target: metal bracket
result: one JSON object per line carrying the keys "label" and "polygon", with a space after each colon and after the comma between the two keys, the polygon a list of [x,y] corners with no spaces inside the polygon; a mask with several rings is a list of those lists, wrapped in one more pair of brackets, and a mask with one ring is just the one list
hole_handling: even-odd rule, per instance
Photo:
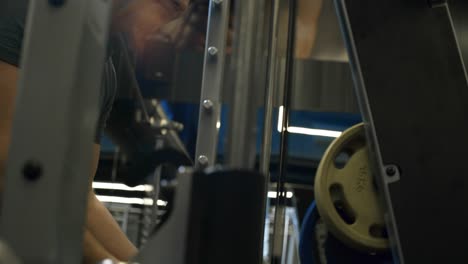
{"label": "metal bracket", "polygon": [[201,167],[214,165],[216,157],[216,149],[218,141],[218,136],[221,108],[221,94],[224,78],[225,56],[225,49],[227,37],[229,17],[230,0],[210,0],[205,54],[202,87],[201,94],[199,123],[196,150],[197,166]]}
{"label": "metal bracket", "polygon": [[188,235],[189,226],[191,189],[192,187],[192,172],[184,167],[180,167],[177,179],[177,191],[172,209],[170,221],[166,223],[157,231],[156,235],[147,242],[145,246],[134,260],[137,263],[162,263],[183,264],[187,263],[185,254],[187,242],[186,239]]}
{"label": "metal bracket", "polygon": [[397,182],[400,180],[400,170],[398,166],[394,165],[387,165],[383,168],[385,169],[385,174],[384,172],[385,178],[385,182],[388,184],[392,183]]}

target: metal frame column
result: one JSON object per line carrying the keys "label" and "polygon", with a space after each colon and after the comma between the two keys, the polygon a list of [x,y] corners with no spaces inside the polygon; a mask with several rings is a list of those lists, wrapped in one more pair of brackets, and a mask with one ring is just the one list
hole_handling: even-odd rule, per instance
{"label": "metal frame column", "polygon": [[229,20],[230,0],[210,0],[209,8],[207,34],[201,95],[197,140],[196,151],[196,165],[199,167],[211,166],[215,164],[220,120],[221,106],[221,94],[224,78],[225,54]]}
{"label": "metal frame column", "polygon": [[229,115],[229,132],[226,146],[227,166],[234,168],[243,168],[250,169],[254,168],[256,156],[257,128],[257,111],[260,105],[258,101],[259,89],[255,88],[263,86],[266,79],[267,72],[266,65],[267,59],[265,55],[268,45],[268,30],[265,19],[265,15],[269,15],[267,11],[266,1],[263,0],[259,1],[237,1],[235,15],[236,20],[235,29],[234,50],[229,69],[233,79],[233,84],[228,88],[232,89]]}
{"label": "metal frame column", "polygon": [[29,11],[24,40],[20,76],[9,156],[7,165],[5,189],[3,200],[1,231],[2,237],[24,263],[81,263],[83,228],[88,188],[88,177],[91,170],[92,145],[98,116],[98,101],[104,62],[111,9],[111,0],[72,0],[64,1],[49,1],[30,1]]}
{"label": "metal frame column", "polygon": [[[264,120],[262,141],[259,164],[260,171],[265,177],[265,191],[264,196],[268,198],[268,193],[270,186],[271,177],[270,176],[270,169],[273,123],[272,116],[273,118],[274,98],[277,87],[276,79],[275,76],[277,68],[278,46],[278,37],[280,0],[274,0],[266,7],[270,7],[269,24],[269,45],[267,53],[267,76],[265,86],[264,111]],[[265,241],[268,241],[269,245],[265,245],[263,250],[267,255],[265,261],[269,261],[271,257],[270,236],[269,227],[264,229],[264,233]],[[267,198],[265,199],[264,212],[267,220],[269,217],[269,212],[270,204]]]}
{"label": "metal frame column", "polygon": [[282,263],[282,256],[284,245],[284,239],[285,226],[284,226],[286,210],[286,193],[285,184],[287,171],[288,151],[288,144],[289,134],[287,130],[289,126],[289,118],[291,95],[294,83],[294,58],[296,30],[296,18],[297,0],[288,0],[288,24],[287,41],[285,73],[284,85],[283,102],[284,111],[283,112],[283,118],[281,126],[280,155],[279,174],[277,180],[277,197],[275,207],[275,214],[273,238],[272,263]]}

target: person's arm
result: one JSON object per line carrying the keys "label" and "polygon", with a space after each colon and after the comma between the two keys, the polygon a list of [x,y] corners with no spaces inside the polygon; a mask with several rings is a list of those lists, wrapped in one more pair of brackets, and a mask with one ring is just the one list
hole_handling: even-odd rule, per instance
{"label": "person's arm", "polygon": [[[101,260],[106,258],[123,260],[128,260],[136,251],[135,247],[131,244],[119,228],[114,220],[104,206],[98,201],[91,191],[90,198],[88,203],[88,207],[84,238],[84,259],[92,261],[99,259]],[[17,67],[11,65],[0,61],[0,192],[3,185],[4,174],[10,139],[18,75],[18,71]],[[95,144],[93,151],[93,163],[90,175],[91,180],[96,170],[99,157],[99,145]]]}
{"label": "person's arm", "polygon": [[322,0],[300,0],[296,3],[298,3],[296,36],[296,43],[295,54],[296,58],[303,59],[308,59],[312,54],[314,48],[317,35],[318,26],[319,18],[321,13],[322,7]]}
{"label": "person's arm", "polygon": [[114,256],[121,261],[128,261],[138,253],[136,247],[129,241],[105,206],[98,200],[94,194],[90,195],[87,223],[86,227],[97,240],[102,244],[105,249],[109,251],[112,256]]}
{"label": "person's arm", "polygon": [[92,188],[92,183],[97,167],[99,159],[100,149],[99,145],[96,144],[94,147],[92,171],[90,179],[90,186],[88,202],[88,211],[86,223],[86,227],[90,232],[103,246],[111,254],[121,261],[127,261],[137,253],[137,249],[128,239],[105,206],[98,200]]}
{"label": "person's arm", "polygon": [[83,240],[83,264],[95,264],[105,259],[109,259],[117,263],[120,261],[117,258],[112,256],[93,235],[90,231],[85,228]]}

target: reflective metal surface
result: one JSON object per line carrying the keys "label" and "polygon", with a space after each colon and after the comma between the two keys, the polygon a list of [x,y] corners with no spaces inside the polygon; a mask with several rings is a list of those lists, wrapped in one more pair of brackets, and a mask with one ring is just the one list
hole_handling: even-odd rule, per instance
{"label": "reflective metal surface", "polygon": [[218,3],[212,0],[209,6],[207,35],[206,36],[206,48],[203,70],[202,88],[201,90],[199,118],[196,151],[196,157],[204,156],[206,160],[205,164],[201,164],[198,158],[197,166],[213,165],[216,163],[217,153],[218,134],[219,130],[218,123],[220,122],[221,108],[222,107],[221,96],[223,90],[225,61],[229,22],[230,10],[230,1],[228,0]]}
{"label": "reflective metal surface", "polygon": [[289,124],[291,101],[291,96],[294,80],[294,59],[296,38],[296,32],[297,0],[292,0],[288,2],[288,20],[286,48],[285,68],[282,105],[283,107],[283,118],[280,131],[281,135],[280,142],[280,150],[279,173],[277,180],[277,197],[275,207],[274,229],[273,238],[272,263],[284,263],[281,258],[285,244],[283,239],[285,231],[285,223],[286,197],[285,184],[287,172],[288,156]]}
{"label": "reflective metal surface", "polygon": [[82,254],[81,249],[88,191],[88,181],[87,176],[91,170],[92,143],[95,134],[98,117],[99,93],[104,65],[111,13],[111,3],[107,1],[93,1],[71,0],[64,6],[51,7],[48,1],[30,1],[27,21],[24,32],[23,50],[21,61],[21,74],[18,81],[18,95],[15,99],[16,107],[12,123],[12,136],[4,182],[6,187],[2,199],[1,236],[23,263],[80,263]]}

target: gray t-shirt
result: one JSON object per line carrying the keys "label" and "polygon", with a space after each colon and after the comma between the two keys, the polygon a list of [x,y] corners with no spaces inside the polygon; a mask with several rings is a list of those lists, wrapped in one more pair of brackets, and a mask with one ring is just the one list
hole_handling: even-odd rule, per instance
{"label": "gray t-shirt", "polygon": [[[5,11],[0,17],[0,61],[2,61],[17,67],[22,67],[19,64],[21,55],[21,51],[23,38],[26,13],[26,8],[19,11],[17,9],[9,14],[5,14]],[[108,117],[111,110],[116,91],[116,78],[115,69],[111,58],[109,55],[104,66],[103,78],[100,93],[100,110],[95,139],[95,143],[99,144]]]}

